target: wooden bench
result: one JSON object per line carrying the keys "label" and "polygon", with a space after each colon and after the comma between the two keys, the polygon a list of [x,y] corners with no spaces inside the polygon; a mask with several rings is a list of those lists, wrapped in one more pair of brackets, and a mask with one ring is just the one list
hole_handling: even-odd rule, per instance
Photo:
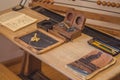
{"label": "wooden bench", "polygon": [[4,65],[0,64],[0,80],[23,80],[21,79],[16,75],[12,72],[6,67]]}

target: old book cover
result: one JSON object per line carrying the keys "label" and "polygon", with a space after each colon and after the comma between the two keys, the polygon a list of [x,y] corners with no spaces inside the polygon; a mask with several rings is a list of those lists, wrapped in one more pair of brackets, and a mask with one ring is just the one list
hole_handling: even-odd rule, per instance
{"label": "old book cover", "polygon": [[0,24],[1,24],[6,27],[13,31],[16,31],[30,24],[34,23],[37,19],[35,19],[25,14],[19,12],[11,11],[10,12],[0,15]]}
{"label": "old book cover", "polygon": [[96,50],[95,50],[91,52],[79,59],[69,64],[66,65],[71,68],[73,70],[78,71],[76,72],[83,74],[81,75],[85,76],[86,79],[89,79],[99,72],[109,67],[116,62],[116,59],[112,56],[104,52]]}

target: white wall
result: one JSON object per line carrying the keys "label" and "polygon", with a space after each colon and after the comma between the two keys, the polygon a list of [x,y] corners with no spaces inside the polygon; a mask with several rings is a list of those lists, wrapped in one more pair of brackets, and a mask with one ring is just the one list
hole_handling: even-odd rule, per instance
{"label": "white wall", "polygon": [[18,4],[20,0],[0,0],[0,11],[3,10],[7,9],[14,6]]}
{"label": "white wall", "polygon": [[[0,49],[0,62],[8,61],[9,60],[19,57],[23,55],[23,51],[22,51],[14,44],[6,38],[4,36],[0,35],[0,46],[1,44]],[[22,0],[0,0],[0,11],[10,8],[14,7],[15,6],[18,4],[20,4],[18,3]]]}
{"label": "white wall", "polygon": [[[0,0],[0,11],[10,8],[14,7],[14,6],[18,5],[21,0]],[[27,0],[26,6],[28,3],[28,1],[31,1],[29,0]]]}
{"label": "white wall", "polygon": [[23,55],[23,51],[18,48],[20,47],[18,47],[6,38],[0,34],[0,62],[8,61],[9,60],[19,57]]}

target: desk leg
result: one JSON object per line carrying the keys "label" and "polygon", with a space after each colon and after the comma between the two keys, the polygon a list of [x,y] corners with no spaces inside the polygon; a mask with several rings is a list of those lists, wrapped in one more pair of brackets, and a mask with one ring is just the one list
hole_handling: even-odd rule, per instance
{"label": "desk leg", "polygon": [[22,62],[21,69],[19,74],[22,75],[26,74],[25,73],[25,69],[27,61],[27,53],[24,51]]}
{"label": "desk leg", "polygon": [[24,51],[24,55],[22,60],[22,64],[21,68],[20,75],[28,75],[35,71],[41,71],[41,61],[36,58],[28,53],[29,52]]}
{"label": "desk leg", "polygon": [[29,54],[28,65],[27,73],[30,74],[36,71],[40,71],[41,73],[41,61],[36,58],[33,56]]}

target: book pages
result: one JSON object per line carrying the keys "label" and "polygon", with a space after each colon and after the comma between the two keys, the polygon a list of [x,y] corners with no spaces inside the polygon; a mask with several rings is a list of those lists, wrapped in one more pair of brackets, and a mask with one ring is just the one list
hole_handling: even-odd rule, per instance
{"label": "book pages", "polygon": [[0,23],[4,26],[8,28],[13,31],[16,31],[30,24],[34,23],[37,19],[35,19],[25,14],[13,11],[9,12],[0,16]]}

